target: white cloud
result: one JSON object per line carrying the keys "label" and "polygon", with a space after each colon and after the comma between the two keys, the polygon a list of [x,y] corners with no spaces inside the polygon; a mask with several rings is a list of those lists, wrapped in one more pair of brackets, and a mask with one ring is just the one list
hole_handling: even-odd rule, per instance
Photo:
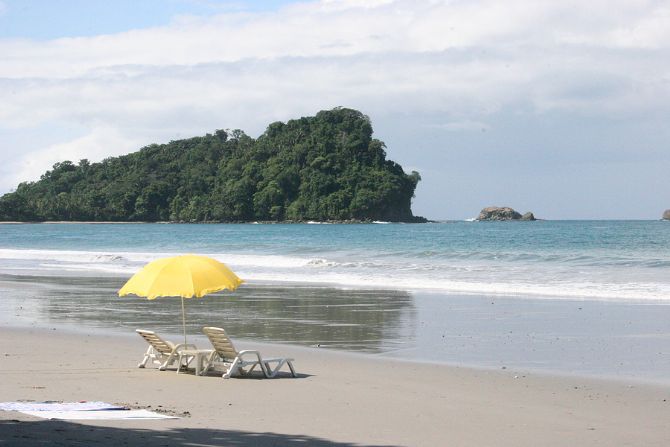
{"label": "white cloud", "polygon": [[[76,163],[80,160],[85,158],[93,162],[99,161],[109,156],[124,154],[136,150],[142,142],[127,138],[115,129],[107,127],[94,127],[86,135],[67,141],[49,145],[31,152],[23,157],[13,157],[2,169],[9,178],[4,178],[1,185],[7,190],[16,186],[19,182],[29,180],[36,180],[39,175],[52,168],[53,164],[60,161],[69,160]],[[11,184],[8,180],[14,180]]]}
{"label": "white cloud", "polygon": [[442,2],[397,0],[370,2],[348,1],[299,3],[272,13],[227,13],[208,18],[185,18],[168,26],[93,37],[67,38],[43,42],[20,40],[0,40],[0,53],[4,55],[0,70],[0,77],[73,77],[106,67],[125,65],[192,65],[213,62],[229,62],[250,59],[339,56],[367,53],[436,52],[452,49],[476,50],[484,60],[503,48],[542,47],[550,53],[562,45],[581,43],[591,46],[625,48],[669,48],[670,19],[667,10],[621,0],[610,2],[596,2],[589,6],[575,0],[562,2],[513,0],[501,2],[491,0]]}
{"label": "white cloud", "polygon": [[452,117],[443,127],[448,130],[482,129],[491,114],[523,107],[542,113],[552,110],[597,114],[628,114],[667,109],[670,102],[670,16],[667,6],[655,1],[603,1],[469,1],[350,0],[297,3],[273,12],[231,12],[205,18],[182,17],[167,26],[99,36],[40,41],[0,39],[0,128],[29,130],[45,122],[73,123],[90,131],[67,144],[56,140],[35,154],[3,149],[0,162],[21,165],[6,182],[34,179],[57,160],[101,157],[126,152],[147,143],[201,134],[222,127],[239,127],[250,132],[261,132],[266,124],[340,105],[359,108],[374,118],[390,113],[438,113]]}

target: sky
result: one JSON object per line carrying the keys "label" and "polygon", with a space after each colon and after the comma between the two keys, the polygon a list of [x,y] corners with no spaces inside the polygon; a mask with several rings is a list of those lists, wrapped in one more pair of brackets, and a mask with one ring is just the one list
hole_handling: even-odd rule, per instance
{"label": "sky", "polygon": [[271,122],[285,121],[340,106],[358,109],[371,118],[375,137],[386,143],[388,158],[422,175],[413,203],[413,213],[433,219],[464,219],[476,216],[483,206],[507,206],[548,219],[658,219],[670,203],[670,1],[583,0],[378,0],[260,1],[172,0],[0,0],[0,193],[10,192],[22,181],[35,181],[57,161],[88,159],[93,162],[138,150],[145,145],[201,135],[219,129],[240,129],[257,138]]}

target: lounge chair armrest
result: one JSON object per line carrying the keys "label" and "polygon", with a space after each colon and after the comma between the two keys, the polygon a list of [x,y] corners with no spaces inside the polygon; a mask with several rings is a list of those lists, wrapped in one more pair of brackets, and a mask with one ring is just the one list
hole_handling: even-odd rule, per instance
{"label": "lounge chair armrest", "polygon": [[256,357],[259,363],[263,361],[259,351],[255,350],[243,350],[238,352],[238,357],[241,358],[245,356],[246,355],[251,355]]}

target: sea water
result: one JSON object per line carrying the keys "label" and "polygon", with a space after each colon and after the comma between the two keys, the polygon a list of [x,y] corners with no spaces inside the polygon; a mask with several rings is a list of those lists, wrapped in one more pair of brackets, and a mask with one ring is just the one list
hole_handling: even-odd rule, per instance
{"label": "sea water", "polygon": [[670,301],[670,221],[537,221],[533,222],[458,222],[423,224],[38,224],[0,225],[0,272],[14,274],[65,275],[114,275],[126,278],[144,264],[159,257],[188,253],[206,254],[224,262],[246,281],[267,283],[322,284],[355,288],[379,288],[412,291],[582,299]]}

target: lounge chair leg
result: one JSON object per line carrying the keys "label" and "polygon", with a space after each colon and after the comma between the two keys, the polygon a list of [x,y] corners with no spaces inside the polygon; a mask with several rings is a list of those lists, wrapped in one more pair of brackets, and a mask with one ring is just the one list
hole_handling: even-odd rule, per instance
{"label": "lounge chair leg", "polygon": [[201,372],[201,375],[206,375],[208,372],[216,355],[216,351],[212,351],[212,353],[204,360],[204,364],[203,368]]}
{"label": "lounge chair leg", "polygon": [[227,370],[223,375],[222,378],[227,379],[233,376],[234,374],[238,372],[239,368],[239,358],[236,358]]}
{"label": "lounge chair leg", "polygon": [[264,367],[263,371],[266,378],[272,378],[274,375],[275,374],[270,365],[269,362],[263,362]]}
{"label": "lounge chair leg", "polygon": [[246,371],[241,368],[238,369],[241,375],[245,375],[250,374],[255,370],[256,366],[258,366],[260,365],[261,371],[262,369],[262,365],[259,364],[260,363],[255,363],[247,370]]}
{"label": "lounge chair leg", "polygon": [[185,354],[180,353],[179,352],[177,373],[179,373],[182,368],[187,369],[195,357],[196,356],[183,355]]}
{"label": "lounge chair leg", "polygon": [[140,368],[145,368],[147,362],[149,358],[149,356],[147,355],[145,355],[142,361],[137,365],[139,369]]}
{"label": "lounge chair leg", "polygon": [[287,361],[287,363],[291,372],[292,377],[296,378],[297,376],[297,374],[293,366],[291,361]]}
{"label": "lounge chair leg", "polygon": [[150,346],[144,355],[144,357],[142,361],[138,364],[138,368],[145,368],[147,362],[150,358],[153,351],[152,347]]}

